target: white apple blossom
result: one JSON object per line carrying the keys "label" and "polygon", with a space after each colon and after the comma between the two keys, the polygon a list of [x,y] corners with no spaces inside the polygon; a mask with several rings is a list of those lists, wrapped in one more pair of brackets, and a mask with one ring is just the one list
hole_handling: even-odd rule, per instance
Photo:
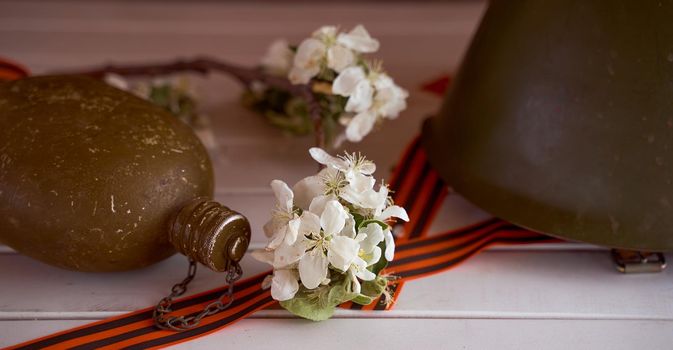
{"label": "white apple blossom", "polygon": [[352,291],[358,295],[361,291],[361,284],[359,280],[370,281],[376,278],[376,274],[375,274],[367,269],[367,262],[360,257],[356,257],[353,261],[349,267],[348,272],[350,277],[351,287]]}
{"label": "white apple blossom", "polygon": [[335,40],[337,36],[338,32],[338,28],[335,26],[330,25],[326,25],[321,27],[313,32],[312,35],[313,38],[320,40],[324,42],[330,42]]}
{"label": "white apple blossom", "polygon": [[301,42],[298,48],[288,75],[289,80],[295,84],[306,84],[325,69],[329,69],[339,73],[356,64],[360,53],[370,53],[378,50],[379,44],[377,40],[372,38],[363,26],[359,25],[348,33],[339,33],[338,28],[334,26],[324,26],[315,31],[312,36]]}
{"label": "white apple blossom", "polygon": [[327,58],[326,56],[327,67],[337,72],[341,72],[355,62],[356,58],[355,54],[349,49],[345,47],[338,44],[334,44],[327,49]]}
{"label": "white apple blossom", "polygon": [[[377,189],[373,175],[376,168],[374,163],[355,153],[334,157],[318,147],[308,151],[317,162],[326,166],[318,175],[310,176],[300,181],[290,190],[284,182],[275,179],[271,184],[278,203],[272,219],[265,230],[271,232],[269,245],[264,249],[253,252],[253,257],[274,267],[273,274],[265,279],[264,287],[271,288],[272,298],[281,301],[292,301],[281,305],[303,316],[307,306],[318,308],[335,306],[325,305],[325,300],[311,304],[315,300],[331,294],[332,288],[339,288],[335,295],[342,295],[338,302],[353,300],[371,300],[372,295],[362,295],[363,291],[371,291],[371,287],[364,290],[361,284],[376,280],[377,285],[385,282],[385,277],[378,276],[382,264],[394,258],[395,244],[388,221],[393,217],[408,221],[408,216],[403,208],[393,205],[386,185],[382,183]],[[301,290],[301,297],[294,299]]]}
{"label": "white apple blossom", "polygon": [[375,164],[371,161],[360,155],[346,153],[344,156],[335,157],[330,155],[322,149],[317,147],[313,147],[309,149],[309,153],[314,160],[319,163],[343,172],[345,175],[346,179],[350,181],[353,177],[358,175],[369,176],[375,172],[376,168]]}
{"label": "white apple blossom", "polygon": [[[335,157],[330,155],[322,149],[314,147],[308,150],[313,159],[319,163],[336,170],[342,174],[346,182],[338,185],[338,191],[334,191],[342,198],[351,203],[362,207],[361,202],[368,201],[360,197],[364,195],[371,200],[376,200],[375,196],[372,192],[375,184],[375,180],[372,175],[376,168],[374,163],[359,155],[346,153],[344,156]],[[383,199],[387,199],[387,191]]]}
{"label": "white apple blossom", "polygon": [[283,242],[289,244],[293,244],[297,238],[298,231],[300,224],[299,216],[294,209],[293,201],[294,197],[293,191],[289,188],[285,182],[278,180],[272,180],[271,185],[277,201],[276,209],[272,212],[272,218],[264,226],[264,233],[271,239],[267,246],[270,249],[275,249]]}
{"label": "white apple blossom", "polygon": [[288,78],[294,84],[306,84],[321,71],[326,49],[325,45],[319,40],[312,38],[310,38],[305,40],[300,44],[294,57],[293,67],[290,70]]}
{"label": "white apple blossom", "polygon": [[266,53],[261,60],[261,64],[264,70],[274,75],[282,76],[287,75],[292,66],[294,57],[294,53],[290,48],[289,44],[285,39],[280,39],[273,42],[269,47]]}
{"label": "white apple blossom", "polygon": [[340,35],[336,26],[324,26],[313,33],[312,37],[319,40],[324,46],[326,55],[325,59],[325,63],[327,67],[337,72],[341,72],[341,71],[355,62],[356,57],[354,52],[350,49],[340,44],[337,39]]}
{"label": "white apple blossom", "polygon": [[379,41],[372,38],[367,31],[362,25],[358,25],[348,33],[343,33],[339,34],[337,38],[337,42],[344,46],[357,52],[364,53],[372,53],[378,51],[379,47]]}
{"label": "white apple blossom", "polygon": [[299,289],[298,276],[296,270],[286,269],[274,270],[273,274],[266,277],[262,284],[263,289],[271,288],[271,294],[274,299],[280,301],[290,300],[295,296]]}
{"label": "white apple blossom", "polygon": [[[272,75],[285,75],[292,84],[308,84],[317,79],[310,87],[320,101],[320,108],[330,112],[320,115],[343,125],[346,129],[326,128],[323,131],[334,147],[338,147],[343,141],[360,142],[374,127],[385,119],[395,119],[406,107],[407,91],[400,87],[382,70],[380,62],[369,62],[365,56],[378,51],[380,44],[362,25],[357,25],[349,31],[343,31],[335,26],[323,26],[314,31],[311,36],[301,41],[295,50],[283,40],[276,41],[270,46],[266,55],[262,60],[262,67]],[[269,111],[270,119],[274,125],[298,133],[307,132],[310,118],[305,118],[308,111],[295,109],[298,98],[290,98],[266,104],[251,103]],[[266,93],[272,87],[264,87],[263,91],[254,95],[259,103],[276,95]],[[286,106],[285,113],[278,113],[278,103]],[[288,117],[288,123],[282,122],[278,118],[284,116]],[[330,95],[342,96],[347,98],[329,98]],[[316,109],[309,109],[313,114]]]}
{"label": "white apple blossom", "polygon": [[323,168],[318,174],[306,177],[298,182],[293,186],[293,190],[296,195],[295,200],[295,204],[300,208],[304,210],[308,210],[310,205],[315,197],[326,194],[327,192],[325,183],[325,179],[336,177],[338,172],[337,170],[330,168]]}
{"label": "white apple blossom", "polygon": [[354,142],[358,142],[371,131],[375,123],[382,118],[393,119],[397,118],[400,112],[406,108],[406,100],[408,92],[395,84],[392,78],[375,68],[371,68],[367,75],[365,69],[359,65],[345,69],[337,76],[332,86],[332,93],[348,98],[344,111],[356,114],[347,122],[346,135],[347,139]]}
{"label": "white apple blossom", "polygon": [[364,234],[365,238],[360,241],[360,255],[367,263],[369,265],[377,263],[381,256],[381,250],[378,246],[384,239],[384,235],[383,230],[380,224],[372,222],[364,227],[360,228],[360,235]]}
{"label": "white apple blossom", "polygon": [[374,89],[365,72],[364,68],[360,66],[353,66],[342,71],[335,79],[332,86],[332,93],[349,98],[345,107],[345,111],[359,113],[367,111],[371,106],[373,102],[373,97]]}
{"label": "white apple blossom", "polygon": [[308,216],[306,221],[302,220],[301,232],[305,238],[304,242],[306,253],[300,260],[298,266],[300,278],[305,287],[311,289],[316,288],[321,282],[327,278],[328,267],[330,263],[337,269],[344,270],[352,261],[357,254],[359,246],[353,239],[347,236],[341,236],[341,232],[344,228],[349,214],[337,200],[330,200],[325,204],[320,216],[310,212],[305,212]]}
{"label": "white apple blossom", "polygon": [[275,252],[271,250],[257,250],[252,252],[253,258],[266,263],[273,265],[274,267],[273,275],[267,276],[261,285],[264,289],[271,287],[271,293],[273,298],[280,301],[292,299],[299,289],[299,285],[298,281],[299,277],[297,271],[293,268],[287,265],[283,266],[278,266],[274,264],[274,258]]}
{"label": "white apple blossom", "polygon": [[395,245],[394,237],[389,227],[387,229],[383,231],[385,244],[385,250],[384,255],[387,261],[391,261],[394,259]]}

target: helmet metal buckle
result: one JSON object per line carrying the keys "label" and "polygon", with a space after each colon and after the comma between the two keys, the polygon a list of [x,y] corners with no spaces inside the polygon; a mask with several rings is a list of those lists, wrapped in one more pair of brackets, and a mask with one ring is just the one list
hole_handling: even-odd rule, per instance
{"label": "helmet metal buckle", "polygon": [[618,271],[625,274],[644,273],[658,273],[663,271],[666,267],[666,261],[662,252],[646,252],[618,249],[612,249],[612,256],[615,263],[615,266]]}

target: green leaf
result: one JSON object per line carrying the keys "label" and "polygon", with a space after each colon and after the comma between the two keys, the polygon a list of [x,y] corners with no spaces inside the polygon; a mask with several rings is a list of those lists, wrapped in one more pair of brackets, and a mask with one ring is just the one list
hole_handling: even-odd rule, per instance
{"label": "green leaf", "polygon": [[332,288],[329,294],[329,301],[336,306],[340,304],[351,300],[358,295],[351,290],[352,282],[351,278],[353,278],[348,274],[343,274],[337,279],[332,281]]}
{"label": "green leaf", "polygon": [[307,290],[302,286],[293,299],[280,302],[281,306],[296,315],[308,319],[315,321],[321,321],[329,318],[334,314],[335,307],[358,296],[350,290],[351,281],[348,275],[334,276],[331,284],[327,286],[321,286],[312,290]]}
{"label": "green leaf", "polygon": [[379,276],[371,281],[364,281],[361,285],[361,293],[351,300],[355,303],[362,305],[368,305],[372,303],[377,298],[382,294],[387,286],[388,282],[387,278]]}
{"label": "green leaf", "polygon": [[388,282],[387,278],[381,276],[377,276],[374,280],[370,281],[366,281],[362,283],[361,294],[372,298],[377,298],[383,293],[387,286]]}
{"label": "green leaf", "polygon": [[280,305],[287,310],[296,315],[313,321],[320,321],[328,319],[334,314],[335,306],[320,307],[314,302],[303,297],[296,296],[292,299],[280,302]]}
{"label": "green leaf", "polygon": [[149,99],[156,104],[165,108],[169,108],[171,93],[171,89],[170,85],[164,85],[152,86],[149,95]]}
{"label": "green leaf", "polygon": [[363,228],[367,226],[372,223],[374,223],[380,225],[383,230],[387,229],[390,226],[387,224],[379,220],[372,219],[362,220],[361,222],[357,227],[359,228],[357,229]]}
{"label": "green leaf", "polygon": [[352,302],[353,302],[360,305],[367,305],[371,304],[374,300],[374,298],[362,294],[358,294],[353,300],[352,298]]}

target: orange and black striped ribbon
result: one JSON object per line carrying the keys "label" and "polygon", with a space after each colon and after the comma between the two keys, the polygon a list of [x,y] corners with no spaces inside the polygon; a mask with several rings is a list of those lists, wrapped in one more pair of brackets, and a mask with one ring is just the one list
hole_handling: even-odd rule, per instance
{"label": "orange and black striped ribbon", "polygon": [[[418,139],[412,142],[395,171],[391,184],[397,203],[403,205],[410,213],[411,221],[403,226],[403,233],[399,235],[395,258],[383,272],[398,277],[393,286],[397,296],[404,282],[444,271],[457,265],[492,244],[520,244],[546,242],[554,242],[558,240],[516,226],[499,219],[492,219],[467,227],[433,236],[425,235],[443,199],[447,194],[446,186],[429,165]],[[261,289],[261,282],[269,271],[236,283],[234,301],[228,309],[216,314],[205,317],[196,328],[182,332],[160,330],[154,327],[152,316],[153,307],[75,328],[17,345],[7,349],[150,349],[164,347],[197,338],[231,325],[258,310],[264,309],[276,304],[268,290]],[[174,304],[175,315],[193,315],[218,298],[226,287],[222,287],[181,299]],[[363,309],[384,309],[390,304],[383,300],[378,300]]]}

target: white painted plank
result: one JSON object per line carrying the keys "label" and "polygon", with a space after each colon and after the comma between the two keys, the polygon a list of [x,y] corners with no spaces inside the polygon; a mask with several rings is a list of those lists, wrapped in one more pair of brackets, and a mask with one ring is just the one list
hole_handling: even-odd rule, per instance
{"label": "white painted plank", "polygon": [[[614,270],[608,253],[604,251],[587,251],[581,252],[549,251],[545,252],[487,251],[453,270],[408,283],[394,310],[382,313],[376,317],[422,317],[445,318],[459,317],[520,318],[614,319],[673,320],[673,273],[670,269],[661,274],[621,275]],[[149,306],[159,300],[173,284],[181,279],[186,269],[185,257],[176,256],[154,266],[138,271],[110,274],[99,274],[72,272],[50,267],[17,254],[1,254],[0,265],[6,267],[0,273],[3,287],[0,291],[0,319],[21,319],[46,318],[101,317]],[[189,291],[196,292],[220,286],[224,276],[202,268]],[[257,262],[248,256],[242,263],[247,276],[267,270],[267,266]],[[364,317],[370,316],[358,312],[338,311],[339,316]],[[278,314],[266,312],[257,316],[266,317]]]}
{"label": "white painted plank", "polygon": [[[246,23],[275,23],[285,21],[301,24],[309,22],[321,25],[331,20],[347,20],[355,23],[368,22],[397,24],[414,21],[414,27],[406,28],[391,25],[390,29],[397,32],[415,31],[426,26],[428,22],[446,21],[450,22],[469,20],[481,14],[486,1],[477,1],[446,3],[428,3],[400,2],[385,4],[385,16],[382,16],[382,4],[369,2],[359,3],[319,3],[315,5],[289,2],[279,3],[266,3],[261,6],[256,3],[234,2],[223,4],[205,1],[185,3],[175,2],[166,2],[159,6],[151,2],[136,1],[132,5],[123,1],[99,1],[83,3],[79,1],[51,1],[46,3],[34,0],[22,1],[16,0],[0,2],[0,18],[5,19],[61,20],[98,22],[107,20],[153,22],[169,21],[178,25],[164,27],[170,31],[189,29],[179,24],[185,21],[191,23],[216,23],[226,27],[229,22],[245,28]],[[34,20],[33,27],[42,27],[43,23]],[[112,26],[110,31],[124,31],[125,29]],[[31,24],[19,23],[23,28]],[[91,23],[96,26],[105,26],[97,23]],[[283,32],[288,29],[279,27]],[[263,25],[258,30],[265,30]],[[241,30],[235,26],[230,28]],[[63,25],[58,28],[68,27]]]}
{"label": "white painted plank", "polygon": [[[317,323],[301,320],[275,319],[247,319],[210,335],[171,347],[173,349],[198,349],[219,348],[252,349],[303,349],[310,346],[322,349],[360,349],[382,347],[390,349],[500,349],[593,350],[597,349],[628,350],[641,348],[654,349],[668,349],[673,341],[673,321],[601,321],[478,319],[392,319],[369,320],[334,319],[327,322]],[[8,322],[0,321],[0,347],[84,324],[88,321],[30,321]]]}
{"label": "white painted plank", "polygon": [[[395,311],[368,313],[339,310],[335,320],[320,324],[288,319],[285,310],[267,310],[226,330],[177,348],[202,348],[226,345],[259,348],[259,339],[283,340],[268,346],[293,348],[316,343],[324,348],[365,347],[375,343],[397,348],[467,348],[628,349],[638,346],[667,349],[673,338],[673,274],[623,276],[615,272],[607,252],[588,245],[565,244],[528,247],[491,249],[454,270],[407,284]],[[206,54],[249,65],[257,61],[271,40],[282,35],[295,42],[323,23],[336,23],[347,27],[363,22],[382,43],[380,57],[393,77],[412,92],[407,112],[361,143],[347,148],[360,150],[378,163],[380,178],[391,168],[407,142],[416,134],[424,117],[438,109],[440,99],[418,91],[420,83],[455,69],[484,7],[484,2],[424,4],[386,3],[383,17],[380,4],[260,5],[241,3],[176,3],[80,2],[1,1],[0,6],[0,44],[2,54],[20,60],[39,73],[59,68],[101,64],[110,61],[147,61]],[[153,304],[185,273],[185,260],[177,256],[141,271],[116,274],[86,274],[55,269],[0,247],[0,346],[10,344]],[[267,182],[276,177],[291,183],[316,170],[306,151],[312,139],[287,138],[238,104],[239,85],[225,77],[215,76],[195,82],[204,94],[204,111],[211,116],[218,145],[213,151],[217,180],[217,199],[249,216],[255,231],[253,247],[262,244],[261,227],[274,203]],[[432,230],[437,231],[474,222],[489,216],[457,196],[449,198]],[[190,292],[201,291],[221,285],[222,276],[202,269]],[[267,268],[247,257],[243,263],[248,275]],[[371,330],[371,339],[362,337],[362,330]],[[336,339],[335,343],[325,344],[325,339]]]}
{"label": "white painted plank", "polygon": [[[347,28],[359,23],[365,23],[370,30],[384,44],[377,56],[392,64],[399,62],[426,65],[441,63],[455,65],[458,55],[462,53],[484,8],[484,2],[424,5],[404,3],[386,4],[386,16],[381,16],[380,4],[323,4],[311,7],[301,4],[266,5],[232,4],[226,5],[168,3],[158,7],[146,4],[136,4],[132,8],[125,4],[103,2],[91,3],[44,3],[11,1],[0,3],[0,43],[4,55],[12,56],[29,64],[39,65],[38,72],[52,64],[78,65],[98,63],[112,59],[121,60],[162,59],[168,56],[183,56],[191,54],[206,54],[217,55],[236,62],[247,63],[258,60],[270,41],[281,36],[297,42],[321,25],[332,23]],[[50,61],[43,60],[45,54],[49,55]]]}

